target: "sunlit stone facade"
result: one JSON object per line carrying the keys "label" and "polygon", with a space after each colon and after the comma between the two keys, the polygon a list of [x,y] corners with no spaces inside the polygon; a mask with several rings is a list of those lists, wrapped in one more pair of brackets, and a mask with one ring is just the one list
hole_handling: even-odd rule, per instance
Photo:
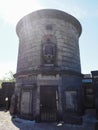
{"label": "sunlit stone facade", "polygon": [[17,34],[19,38],[19,48],[17,68],[17,72],[15,75],[16,78],[15,93],[18,97],[17,102],[17,113],[22,117],[29,119],[40,121],[50,121],[63,120],[69,123],[77,122],[80,120],[80,116],[82,111],[82,78],[80,62],[79,45],[79,38],[81,34],[81,26],[78,20],[72,16],[62,11],[51,9],[45,9],[43,10],[39,10],[27,15],[20,20],[17,25],[16,30]]}

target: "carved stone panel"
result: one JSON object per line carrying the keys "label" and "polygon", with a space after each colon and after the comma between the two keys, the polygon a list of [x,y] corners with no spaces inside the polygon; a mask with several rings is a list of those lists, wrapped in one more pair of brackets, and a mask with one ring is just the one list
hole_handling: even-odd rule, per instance
{"label": "carved stone panel", "polygon": [[46,36],[42,37],[42,56],[43,64],[46,66],[54,66],[55,62],[56,54],[56,39],[54,35],[44,35]]}
{"label": "carved stone panel", "polygon": [[22,91],[21,100],[21,113],[23,114],[27,114],[31,113],[31,107],[32,97],[31,99],[32,95],[31,91]]}
{"label": "carved stone panel", "polygon": [[66,103],[66,110],[76,111],[77,109],[77,91],[65,91],[65,95]]}
{"label": "carved stone panel", "polygon": [[56,47],[54,43],[48,42],[46,43],[44,43],[43,46],[43,50],[42,55],[43,53],[43,59],[45,64],[54,64],[56,52]]}

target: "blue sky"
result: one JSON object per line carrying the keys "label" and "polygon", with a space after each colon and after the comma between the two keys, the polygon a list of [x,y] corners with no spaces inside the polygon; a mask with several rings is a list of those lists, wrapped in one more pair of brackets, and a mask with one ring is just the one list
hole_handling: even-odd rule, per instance
{"label": "blue sky", "polygon": [[27,14],[36,10],[41,9],[50,8],[62,10],[72,15],[77,18],[80,22],[82,26],[82,32],[79,43],[80,47],[80,51],[81,65],[82,73],[90,73],[91,70],[98,70],[98,62],[97,58],[98,54],[98,10],[98,0],[24,0],[7,0],[9,1],[4,0],[0,0],[0,78],[3,78],[7,72],[8,73],[10,71],[16,72],[17,61],[18,53],[18,45],[19,43],[18,38],[16,34],[16,25],[20,18],[21,18]]}

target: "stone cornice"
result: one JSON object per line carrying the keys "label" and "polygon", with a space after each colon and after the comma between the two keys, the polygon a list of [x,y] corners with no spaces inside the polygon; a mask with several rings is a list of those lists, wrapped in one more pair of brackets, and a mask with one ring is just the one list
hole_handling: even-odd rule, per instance
{"label": "stone cornice", "polygon": [[80,73],[75,71],[70,70],[66,70],[52,69],[39,69],[37,70],[27,70],[19,72],[14,75],[15,78],[20,77],[18,78],[22,77],[20,78],[24,77],[28,77],[34,75],[40,74],[45,75],[54,75],[58,74],[62,75],[63,74],[68,75],[72,75],[82,77],[84,76]]}
{"label": "stone cornice", "polygon": [[35,11],[23,17],[18,23],[16,27],[16,29],[17,35],[20,29],[20,25],[22,28],[23,23],[25,22],[26,24],[26,20],[28,23],[29,21],[32,22],[32,20],[39,20],[43,18],[53,18],[54,20],[54,18],[58,19],[62,20],[61,19],[65,21],[66,22],[70,23],[75,26],[80,37],[82,30],[82,28],[80,23],[76,18],[69,14],[63,11],[58,10],[54,9],[43,9],[41,10]]}

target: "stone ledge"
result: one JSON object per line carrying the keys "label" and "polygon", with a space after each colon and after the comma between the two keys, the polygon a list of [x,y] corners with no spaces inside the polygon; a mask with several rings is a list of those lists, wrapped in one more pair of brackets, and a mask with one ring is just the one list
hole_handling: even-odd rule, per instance
{"label": "stone ledge", "polygon": [[63,75],[61,74],[73,75],[81,77],[83,76],[81,73],[70,70],[64,70],[57,69],[55,68],[56,69],[52,68],[47,69],[49,68],[45,68],[43,69],[29,70],[21,71],[15,74],[14,76],[16,79],[19,75],[20,78],[20,76],[24,77],[22,76],[27,76],[27,77],[32,75],[36,75],[41,73],[43,75],[54,75],[58,74]]}

